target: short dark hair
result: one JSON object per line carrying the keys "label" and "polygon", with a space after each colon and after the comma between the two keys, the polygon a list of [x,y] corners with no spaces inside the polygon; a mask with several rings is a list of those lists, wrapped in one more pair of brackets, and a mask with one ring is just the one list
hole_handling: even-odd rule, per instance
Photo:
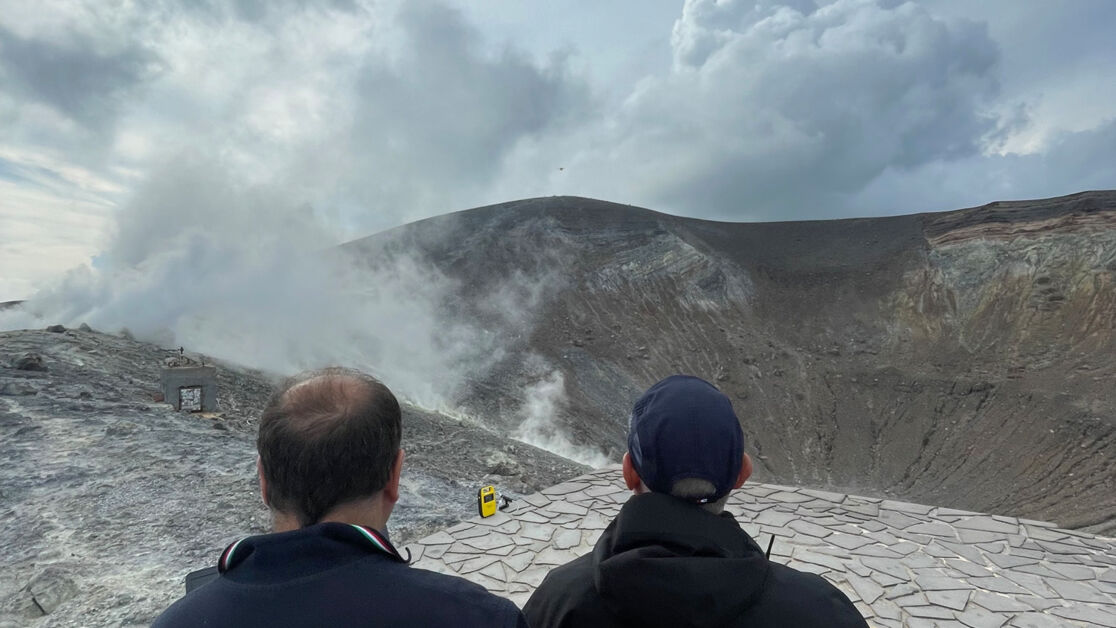
{"label": "short dark hair", "polygon": [[353,500],[373,495],[386,487],[401,441],[401,413],[399,404],[392,392],[376,378],[359,371],[335,367],[303,374],[289,380],[271,397],[261,416],[257,443],[263,474],[267,481],[266,497],[270,506],[281,512],[295,515],[303,527],[315,524],[334,507]]}

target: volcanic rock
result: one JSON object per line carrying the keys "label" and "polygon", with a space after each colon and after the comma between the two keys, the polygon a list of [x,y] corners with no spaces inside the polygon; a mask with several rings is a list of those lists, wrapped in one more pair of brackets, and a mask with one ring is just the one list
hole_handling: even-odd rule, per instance
{"label": "volcanic rock", "polygon": [[0,384],[0,396],[28,396],[38,394],[38,389],[31,385],[25,382],[15,381],[11,381]]}
{"label": "volcanic rock", "polygon": [[54,333],[64,333],[67,329],[62,325],[57,324],[46,327],[46,331]]}
{"label": "volcanic rock", "polygon": [[522,470],[516,461],[506,453],[497,451],[490,455],[486,461],[487,468],[488,472],[494,475],[507,476],[511,476],[518,475]]}
{"label": "volcanic rock", "polygon": [[41,356],[35,353],[27,353],[22,356],[13,362],[13,368],[19,370],[44,372],[48,370]]}
{"label": "volcanic rock", "polygon": [[31,604],[30,615],[47,615],[55,611],[60,606],[78,593],[78,587],[63,568],[52,566],[44,570],[33,578],[25,589]]}

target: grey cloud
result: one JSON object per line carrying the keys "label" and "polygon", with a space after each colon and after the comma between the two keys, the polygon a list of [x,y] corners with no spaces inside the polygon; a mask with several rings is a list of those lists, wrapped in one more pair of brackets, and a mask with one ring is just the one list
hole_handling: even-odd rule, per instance
{"label": "grey cloud", "polygon": [[101,51],[91,38],[74,33],[68,42],[61,43],[30,37],[22,37],[0,26],[0,85],[49,106],[93,131],[102,131],[111,126],[129,93],[157,71],[158,59],[154,53],[139,45],[129,44],[112,51]]}
{"label": "grey cloud", "polygon": [[328,10],[337,10],[350,13],[358,10],[360,6],[357,0],[180,0],[180,9],[189,12],[203,12],[215,18],[234,19],[251,23],[263,23],[272,18],[283,19],[293,9],[300,10],[310,8]]}
{"label": "grey cloud", "polygon": [[755,2],[709,2],[700,0],[685,2],[682,15],[675,23],[672,34],[672,44],[674,48],[676,63],[687,66],[699,67],[705,63],[710,56],[740,33],[750,28],[761,20],[772,17],[781,11],[792,11],[808,17],[819,8],[815,0],[762,0]]}
{"label": "grey cloud", "polygon": [[[938,20],[918,5],[838,0],[818,8],[809,3],[690,0],[674,29],[675,66],[671,74],[647,80],[580,153],[579,183],[594,190],[666,210],[721,218],[786,219],[823,216],[834,202],[864,187],[889,168],[908,169],[939,160],[961,159],[981,152],[985,139],[1002,125],[982,112],[997,93],[998,50],[984,26],[971,22]],[[609,183],[598,172],[618,180]]]}
{"label": "grey cloud", "polygon": [[931,162],[914,169],[889,169],[862,190],[841,199],[838,205],[847,214],[870,215],[937,211],[979,205],[993,201],[1051,197],[1080,191],[1116,188],[1116,165],[1113,161],[1113,148],[1116,144],[1116,118],[1092,130],[1058,134],[1041,154],[974,155],[960,160]]}
{"label": "grey cloud", "polygon": [[173,19],[184,15],[199,16],[216,20],[238,20],[251,23],[263,23],[273,18],[282,19],[289,15],[292,10],[316,9],[325,10],[336,10],[351,13],[361,9],[360,0],[165,0],[156,8],[151,6],[147,9],[152,13],[161,13],[161,20]]}
{"label": "grey cloud", "polygon": [[465,197],[487,186],[510,150],[522,139],[558,129],[578,118],[589,107],[590,94],[585,84],[568,73],[563,59],[558,56],[542,67],[510,48],[493,54],[484,49],[482,37],[454,10],[436,4],[404,2],[396,21],[403,36],[403,48],[387,62],[379,56],[368,58],[357,82],[355,117],[347,142],[354,172],[347,182],[354,195],[371,208],[410,203],[425,210],[454,208]]}

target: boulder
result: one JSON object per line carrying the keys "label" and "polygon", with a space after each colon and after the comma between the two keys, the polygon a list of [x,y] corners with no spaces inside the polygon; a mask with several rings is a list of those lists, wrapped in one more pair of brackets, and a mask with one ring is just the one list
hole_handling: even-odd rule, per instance
{"label": "boulder", "polygon": [[13,368],[26,371],[37,371],[44,372],[48,370],[41,356],[34,353],[27,353],[13,362]]}
{"label": "boulder", "polygon": [[520,473],[521,468],[517,461],[503,452],[499,451],[495,451],[485,461],[488,473],[501,476],[513,476]]}
{"label": "boulder", "polygon": [[74,581],[67,575],[67,571],[57,566],[49,566],[37,575],[22,589],[23,598],[21,606],[25,615],[31,617],[48,615],[58,609],[63,603],[72,598],[80,591]]}
{"label": "boulder", "polygon": [[134,434],[142,430],[139,425],[130,421],[117,421],[106,428],[104,433],[108,436],[125,436]]}
{"label": "boulder", "polygon": [[66,329],[63,325],[57,324],[46,327],[46,331],[54,333],[62,333],[66,331]]}

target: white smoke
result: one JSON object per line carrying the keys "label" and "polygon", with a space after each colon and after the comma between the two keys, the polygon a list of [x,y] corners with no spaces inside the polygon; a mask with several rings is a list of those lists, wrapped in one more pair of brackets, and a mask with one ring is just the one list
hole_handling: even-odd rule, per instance
{"label": "white smoke", "polygon": [[[405,234],[398,238],[388,234],[374,241],[392,250],[372,250],[366,245],[340,248],[344,230],[319,211],[298,202],[297,190],[240,184],[220,160],[191,155],[176,158],[154,173],[119,213],[107,247],[93,264],[79,267],[40,291],[19,308],[0,311],[0,330],[86,323],[100,331],[128,330],[137,338],[172,348],[186,346],[190,351],[283,375],[333,364],[359,368],[379,376],[400,397],[417,405],[458,417],[458,399],[468,392],[468,382],[482,379],[532,325],[536,311],[563,280],[555,269],[565,266],[536,249],[523,250],[523,259],[547,262],[515,271],[469,298],[472,314],[462,315],[463,304],[454,301],[462,286],[419,257]],[[532,368],[542,379],[525,389],[516,438],[556,454],[594,467],[610,462],[600,452],[574,444],[554,421],[568,406],[563,375],[537,359]],[[422,238],[452,237],[427,231]]]}
{"label": "white smoke", "polygon": [[[444,314],[446,298],[456,289],[452,280],[406,253],[393,255],[364,250],[359,257],[335,248],[341,230],[313,209],[291,201],[286,190],[244,188],[230,181],[220,168],[201,159],[187,159],[157,173],[118,215],[118,226],[109,247],[92,266],[82,266],[36,294],[19,309],[0,312],[0,329],[28,328],[57,323],[73,326],[84,322],[104,332],[126,328],[138,338],[171,347],[179,346],[244,365],[286,374],[334,363],[374,372],[404,399],[430,409],[452,411],[454,394],[469,376],[480,375],[501,356],[499,327],[486,331]],[[507,311],[516,311],[519,304],[508,302]]]}
{"label": "white smoke", "polygon": [[596,468],[602,467],[612,462],[602,453],[587,447],[576,445],[556,426],[554,418],[568,406],[568,400],[565,389],[564,375],[559,371],[555,370],[526,389],[523,403],[519,411],[523,418],[513,437],[521,441],[571,460]]}

